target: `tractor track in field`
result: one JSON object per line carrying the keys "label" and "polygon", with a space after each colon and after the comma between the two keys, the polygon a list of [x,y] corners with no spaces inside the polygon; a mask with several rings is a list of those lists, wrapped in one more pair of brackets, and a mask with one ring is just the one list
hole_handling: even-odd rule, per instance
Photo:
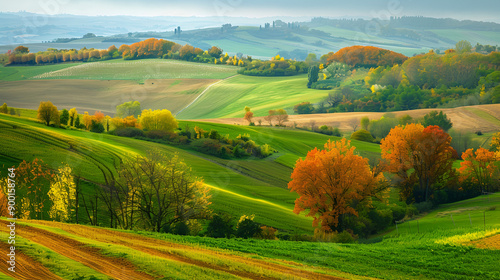
{"label": "tractor track in field", "polygon": [[238,263],[242,263],[253,267],[255,271],[261,269],[275,272],[282,275],[280,278],[292,276],[301,279],[318,279],[339,280],[343,278],[333,276],[305,270],[299,267],[307,268],[307,266],[292,262],[283,261],[283,262],[297,267],[292,267],[281,264],[229,254],[228,253],[201,248],[192,247],[187,245],[179,244],[130,233],[116,231],[98,228],[91,228],[91,231],[86,227],[78,225],[68,225],[63,223],[59,223],[40,221],[31,221],[34,223],[44,225],[61,229],[71,234],[107,243],[125,246],[148,254],[192,265],[211,269],[222,272],[226,272],[239,277],[251,279],[277,279],[277,278],[253,272],[231,269],[230,265],[226,266],[206,262],[190,258],[176,253],[175,250],[182,250],[182,252],[188,252],[219,260],[225,260]]}
{"label": "tractor track in field", "polygon": [[[27,280],[45,280],[49,279],[54,280],[62,280],[62,278],[58,276],[53,273],[39,262],[23,253],[16,248],[15,257],[15,272],[8,270],[9,265],[4,262],[0,267],[0,272],[16,279]],[[0,250],[0,254],[5,257],[10,251],[10,247],[16,245],[11,245],[1,241]]]}
{"label": "tractor track in field", "polygon": [[[97,271],[107,275],[115,279],[131,280],[136,279],[154,279],[151,275],[137,271],[137,267],[128,261],[123,259],[109,257],[102,254],[98,248],[90,247],[86,244],[39,228],[17,224],[16,227],[16,234],[48,248],[57,253],[81,263]],[[5,220],[0,221],[2,231],[8,231]],[[56,278],[42,278],[45,279],[58,279]]]}

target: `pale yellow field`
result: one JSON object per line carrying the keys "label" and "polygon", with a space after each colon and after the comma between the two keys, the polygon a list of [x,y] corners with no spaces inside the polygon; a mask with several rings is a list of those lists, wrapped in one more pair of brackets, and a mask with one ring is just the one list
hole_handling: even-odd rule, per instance
{"label": "pale yellow field", "polygon": [[[421,118],[426,114],[434,110],[443,111],[451,120],[453,124],[453,128],[470,132],[480,131],[485,132],[489,132],[500,131],[500,104],[491,104],[487,105],[480,105],[447,109],[424,109],[405,111],[392,112],[397,118],[407,114],[414,118]],[[350,113],[311,114],[303,115],[289,115],[289,121],[285,124],[290,127],[295,122],[299,127],[306,126],[310,126],[312,120],[315,126],[327,125],[337,127],[343,131],[353,131],[352,123],[357,123],[359,128],[359,122],[361,118],[366,116],[372,119],[380,119],[385,113],[361,112],[354,112]],[[218,123],[246,125],[248,124],[243,118],[243,113],[241,118],[215,119],[196,120]],[[484,116],[480,116],[470,108],[479,110],[489,115],[489,118],[484,118]],[[256,124],[259,119],[262,119],[262,125],[268,124],[263,118],[259,117],[254,120]]]}

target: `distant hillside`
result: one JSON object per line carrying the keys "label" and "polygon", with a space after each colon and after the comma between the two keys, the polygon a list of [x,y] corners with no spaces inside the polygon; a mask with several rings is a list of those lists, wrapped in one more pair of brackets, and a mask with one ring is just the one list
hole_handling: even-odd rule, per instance
{"label": "distant hillside", "polygon": [[[36,52],[51,48],[106,48],[113,44],[118,46],[124,43],[128,44],[148,38],[164,38],[182,44],[188,44],[204,49],[215,44],[231,55],[240,53],[258,58],[268,58],[277,54],[291,59],[304,60],[308,53],[325,54],[351,45],[369,45],[384,48],[410,56],[433,49],[444,50],[453,47],[459,40],[469,40],[473,45],[477,43],[495,45],[500,44],[500,24],[488,22],[420,17],[397,17],[390,20],[340,19],[315,18],[307,22],[300,18],[260,18],[256,19],[240,18],[224,18],[222,23],[220,18],[200,18],[194,19],[178,17],[158,17],[152,18],[130,17],[90,17],[63,15],[47,17],[47,24],[35,29],[11,24],[15,22],[29,22],[34,14],[0,14],[0,54],[20,44],[27,44],[31,51]],[[70,38],[80,38],[88,32],[94,33],[99,37],[88,39],[66,40]],[[178,27],[182,28],[180,33],[173,31]]]}

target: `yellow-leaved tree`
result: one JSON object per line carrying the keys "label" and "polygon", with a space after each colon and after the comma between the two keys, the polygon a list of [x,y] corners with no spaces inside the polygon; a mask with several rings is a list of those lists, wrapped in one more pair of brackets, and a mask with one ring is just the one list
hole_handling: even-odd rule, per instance
{"label": "yellow-leaved tree", "polygon": [[154,130],[173,131],[178,128],[178,123],[170,111],[165,109],[161,110],[153,110],[149,109],[147,110],[143,110],[139,118],[139,122],[142,128],[149,130]]}
{"label": "yellow-leaved tree", "polygon": [[50,218],[57,221],[66,222],[70,221],[71,217],[71,210],[75,204],[76,200],[76,187],[72,173],[72,169],[67,165],[59,168],[54,179],[51,183],[50,188],[48,195],[52,202],[52,206],[49,212]]}
{"label": "yellow-leaved tree", "polygon": [[39,120],[44,122],[47,126],[52,122],[56,125],[60,125],[60,120],[59,111],[58,111],[56,106],[55,106],[49,101],[45,102],[40,102],[40,104],[37,113],[37,117]]}

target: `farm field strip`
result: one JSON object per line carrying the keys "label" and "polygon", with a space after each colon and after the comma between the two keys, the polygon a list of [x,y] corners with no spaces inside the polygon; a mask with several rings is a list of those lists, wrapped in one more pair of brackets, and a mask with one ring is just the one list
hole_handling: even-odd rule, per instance
{"label": "farm field strip", "polygon": [[63,235],[72,238],[83,238],[89,244],[96,242],[124,246],[153,255],[179,262],[221,271],[240,277],[255,279],[267,278],[276,279],[281,279],[291,274],[300,279],[342,279],[334,276],[314,272],[313,270],[324,271],[331,273],[335,272],[327,269],[316,267],[310,267],[295,263],[285,262],[279,260],[257,259],[253,256],[248,254],[236,255],[230,252],[223,250],[211,250],[188,245],[169,242],[135,234],[123,231],[117,231],[100,228],[92,228],[84,226],[40,221],[29,221],[34,226],[43,225],[44,230],[52,231],[59,229],[64,231]]}
{"label": "farm field strip", "polygon": [[[16,251],[16,261],[15,272],[9,271],[7,264],[2,264],[0,267],[0,279],[10,279],[33,280],[45,280],[49,279],[58,280],[63,279],[53,273],[40,263],[29,256],[20,251]],[[0,247],[0,253],[4,256],[10,253],[10,245],[4,242],[1,242]]]}
{"label": "farm field strip", "polygon": [[33,79],[67,79],[112,80],[134,80],[143,81],[149,79],[184,79],[188,78],[193,79],[222,79],[234,75],[236,72],[237,68],[232,66],[219,65],[200,63],[194,63],[162,59],[125,60],[120,59],[107,61],[84,63],[76,66],[43,73],[33,77]]}
{"label": "farm field strip", "polygon": [[[16,233],[25,238],[42,245],[58,253],[81,263],[111,277],[118,279],[155,279],[146,273],[138,272],[136,267],[127,261],[102,255],[97,249],[93,249],[80,242],[43,230],[32,227],[24,226],[18,226],[16,229]],[[0,224],[2,224],[1,231],[7,231],[6,222],[5,220],[0,220]]]}
{"label": "farm field strip", "polygon": [[[390,112],[398,117],[408,114],[414,118],[421,118],[426,114],[433,110],[442,111],[451,119],[454,129],[470,132],[475,132],[479,130],[483,132],[493,132],[500,131],[500,123],[496,121],[500,116],[500,104],[489,104],[487,105],[477,105],[468,107],[446,108],[424,109]],[[350,124],[354,119],[358,121],[363,117],[369,117],[370,120],[380,119],[386,112],[348,112],[346,113],[306,114],[298,115],[289,115],[289,121],[285,125],[290,125],[295,122],[298,126],[309,126],[312,120],[316,126],[324,125],[337,127],[342,131],[351,133],[353,130]],[[207,118],[197,119],[195,121],[237,125],[247,125],[247,122],[241,117],[218,117],[216,118]],[[263,120],[263,126],[268,124],[260,117],[256,117],[254,121]],[[471,109],[479,111],[472,112]]]}

